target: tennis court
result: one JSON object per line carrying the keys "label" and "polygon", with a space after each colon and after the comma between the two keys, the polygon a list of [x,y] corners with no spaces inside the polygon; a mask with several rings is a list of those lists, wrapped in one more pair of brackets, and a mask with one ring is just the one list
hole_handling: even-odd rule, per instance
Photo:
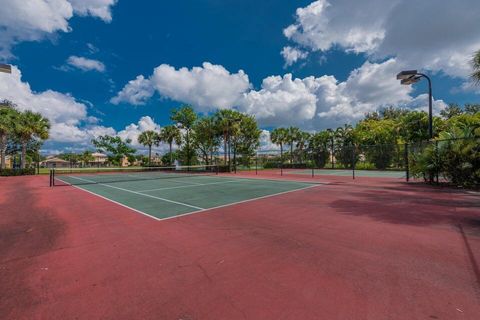
{"label": "tennis court", "polygon": [[222,176],[212,167],[198,166],[180,170],[176,168],[162,169],[147,168],[128,170],[102,170],[94,173],[91,169],[77,169],[55,170],[54,184],[73,186],[111,201],[158,220],[166,219],[204,211],[211,209],[278,195],[317,186],[319,184],[291,181],[283,181],[259,179],[237,178],[230,176]]}
{"label": "tennis court", "polygon": [[405,171],[401,171],[385,170],[384,171],[378,170],[357,170],[353,171],[352,169],[294,169],[283,169],[284,173],[290,174],[307,175],[319,175],[342,176],[351,176],[354,174],[359,177],[375,177],[398,178],[405,178],[406,174]]}

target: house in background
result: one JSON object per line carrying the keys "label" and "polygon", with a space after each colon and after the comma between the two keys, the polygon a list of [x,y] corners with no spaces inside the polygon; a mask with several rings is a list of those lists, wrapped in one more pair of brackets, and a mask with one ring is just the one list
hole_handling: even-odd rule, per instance
{"label": "house in background", "polygon": [[93,156],[94,160],[89,162],[90,165],[100,165],[100,166],[105,164],[108,160],[108,156],[104,154],[96,152],[97,153],[92,153],[92,158]]}
{"label": "house in background", "polygon": [[7,155],[5,159],[5,164],[7,169],[11,169],[13,166],[13,164],[11,156]]}
{"label": "house in background", "polygon": [[41,167],[52,168],[67,168],[71,166],[70,162],[59,158],[53,157],[47,157],[47,159],[41,162],[40,165]]}

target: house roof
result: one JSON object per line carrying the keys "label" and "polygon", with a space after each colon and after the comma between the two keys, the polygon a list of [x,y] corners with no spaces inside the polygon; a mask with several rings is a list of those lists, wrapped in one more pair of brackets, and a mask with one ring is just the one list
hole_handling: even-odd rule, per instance
{"label": "house roof", "polygon": [[51,162],[64,163],[68,163],[70,162],[59,158],[48,158],[50,159],[46,159],[46,160],[42,162]]}
{"label": "house roof", "polygon": [[100,153],[92,153],[92,156],[95,157],[107,157],[107,155]]}

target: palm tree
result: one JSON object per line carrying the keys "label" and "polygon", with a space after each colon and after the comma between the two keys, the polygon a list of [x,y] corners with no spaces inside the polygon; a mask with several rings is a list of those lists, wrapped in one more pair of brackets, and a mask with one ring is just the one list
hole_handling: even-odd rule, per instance
{"label": "palm tree", "polygon": [[194,125],[197,119],[197,115],[192,107],[188,105],[186,105],[181,107],[181,108],[177,110],[173,110],[170,119],[176,123],[178,128],[184,130],[185,134],[186,162],[189,166],[192,158],[190,137],[193,125]]}
{"label": "palm tree", "polygon": [[148,146],[149,152],[149,158],[148,156],[149,161],[149,165],[151,165],[151,153],[153,144],[158,146],[159,142],[159,134],[156,132],[152,130],[148,130],[141,133],[138,138],[138,143],[142,144],[144,146]]}
{"label": "palm tree", "polygon": [[230,162],[230,145],[231,137],[236,135],[239,131],[239,127],[238,123],[241,116],[239,112],[234,110],[222,109],[217,112],[214,116],[216,125],[222,137],[224,144],[224,165],[228,164],[227,163],[227,154],[228,156],[228,162]]}
{"label": "palm tree", "polygon": [[14,133],[14,126],[15,120],[19,113],[14,109],[10,103],[0,104],[0,169],[6,169],[6,154],[7,142],[8,136]]}
{"label": "palm tree", "polygon": [[297,141],[296,148],[299,150],[300,162],[303,163],[304,157],[303,152],[304,154],[304,150],[307,146],[309,142],[311,137],[310,133],[302,131],[300,131],[297,137]]}
{"label": "palm tree", "polygon": [[353,158],[354,154],[353,143],[353,127],[346,123],[343,127],[339,127],[335,130],[334,134],[334,138],[338,146],[336,151],[331,151],[335,153],[335,158],[338,158],[342,164],[346,165],[349,167],[353,167]]}
{"label": "palm tree", "polygon": [[286,142],[290,145],[290,163],[293,164],[293,151],[294,143],[298,140],[300,133],[300,129],[296,127],[290,127],[287,130]]}
{"label": "palm tree", "polygon": [[283,146],[287,141],[288,130],[284,128],[275,128],[271,133],[271,134],[270,138],[272,142],[280,146],[281,156],[281,160],[283,163]]}
{"label": "palm tree", "polygon": [[94,161],[96,159],[93,156],[91,151],[86,150],[86,151],[82,152],[84,153],[80,155],[80,159],[83,163],[84,167],[85,166],[89,163]]}
{"label": "palm tree", "polygon": [[169,144],[170,164],[171,166],[173,162],[172,147],[173,143],[180,145],[182,141],[181,136],[180,130],[176,126],[172,125],[169,125],[162,128],[159,136],[159,140],[165,142]]}
{"label": "palm tree", "polygon": [[478,50],[475,54],[472,62],[474,71],[472,74],[472,77],[477,84],[480,84],[480,50]]}
{"label": "palm tree", "polygon": [[44,118],[41,114],[30,111],[26,111],[19,114],[15,123],[15,134],[21,144],[22,148],[21,155],[21,167],[23,170],[26,166],[26,160],[27,144],[33,139],[41,139],[43,140],[48,139],[49,135],[50,124],[48,119]]}

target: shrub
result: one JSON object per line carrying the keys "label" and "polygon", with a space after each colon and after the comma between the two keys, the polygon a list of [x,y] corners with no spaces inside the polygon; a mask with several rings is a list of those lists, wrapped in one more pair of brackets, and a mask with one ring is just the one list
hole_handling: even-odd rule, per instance
{"label": "shrub", "polygon": [[31,175],[35,175],[36,171],[35,168],[28,168],[24,169],[0,169],[0,176],[14,176]]}

